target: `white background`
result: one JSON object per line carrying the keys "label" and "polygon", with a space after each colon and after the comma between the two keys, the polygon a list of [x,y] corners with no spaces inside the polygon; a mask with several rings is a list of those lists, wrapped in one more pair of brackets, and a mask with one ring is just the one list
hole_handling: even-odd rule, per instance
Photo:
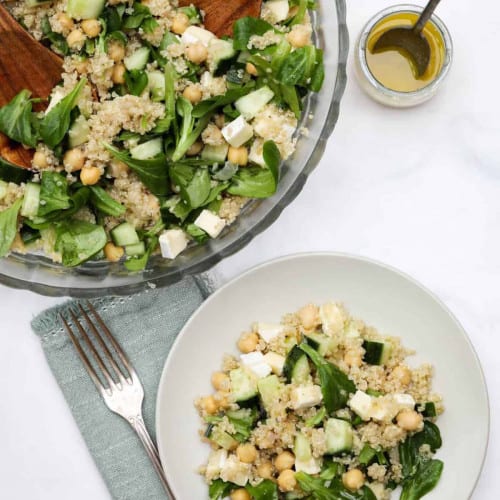
{"label": "white background", "polygon": [[[455,59],[447,84],[431,102],[412,110],[392,110],[373,103],[361,92],[352,73],[352,59],[349,65],[350,80],[342,103],[340,118],[323,160],[299,196],[275,224],[243,250],[217,267],[225,280],[258,263],[284,254],[314,250],[331,250],[357,253],[384,261],[414,276],[442,298],[465,326],[483,364],[490,392],[493,425],[488,458],[473,500],[494,500],[500,459],[500,437],[497,424],[500,420],[499,326],[500,322],[500,157],[498,37],[500,3],[490,0],[478,3],[461,0],[447,0],[437,10],[449,28],[455,43]],[[0,286],[0,497],[9,500],[110,499],[44,358],[40,345],[28,326],[33,315],[58,301]],[[379,0],[349,0],[347,13],[352,43],[367,19],[391,2]]]}

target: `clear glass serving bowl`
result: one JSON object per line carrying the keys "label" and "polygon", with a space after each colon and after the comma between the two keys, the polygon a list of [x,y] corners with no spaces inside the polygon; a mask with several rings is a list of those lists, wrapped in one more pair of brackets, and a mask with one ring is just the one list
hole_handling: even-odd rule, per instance
{"label": "clear glass serving bowl", "polygon": [[0,260],[0,283],[17,288],[26,289],[45,295],[55,296],[92,297],[112,294],[123,295],[137,292],[148,286],[163,286],[171,284],[186,276],[204,272],[226,257],[238,251],[274,222],[286,206],[292,202],[301,190],[309,175],[318,164],[338,118],[340,101],[346,86],[346,64],[348,52],[348,33],[346,25],[346,13],[345,0],[325,1],[319,1],[319,8],[311,15],[317,44],[325,51],[325,81],[321,92],[308,96],[299,129],[306,126],[309,135],[299,137],[296,152],[281,166],[281,178],[276,195],[268,199],[252,201],[246,206],[237,220],[225,230],[219,238],[202,245],[189,248],[172,261],[155,256],[150,259],[147,269],[139,273],[128,273],[122,265],[109,263],[103,260],[89,262],[76,268],[66,268],[41,255],[29,254],[25,255],[13,254]]}

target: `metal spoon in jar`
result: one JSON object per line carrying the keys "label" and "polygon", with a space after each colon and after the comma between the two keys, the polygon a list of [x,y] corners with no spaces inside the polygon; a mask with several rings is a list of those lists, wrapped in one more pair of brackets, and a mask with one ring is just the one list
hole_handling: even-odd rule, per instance
{"label": "metal spoon in jar", "polygon": [[395,50],[402,51],[413,62],[417,72],[417,76],[420,77],[424,74],[429,64],[431,55],[431,50],[428,42],[422,32],[425,25],[432,15],[440,0],[430,0],[423,11],[416,23],[413,27],[396,27],[385,32],[377,41],[372,49],[374,53],[383,52],[389,50]]}

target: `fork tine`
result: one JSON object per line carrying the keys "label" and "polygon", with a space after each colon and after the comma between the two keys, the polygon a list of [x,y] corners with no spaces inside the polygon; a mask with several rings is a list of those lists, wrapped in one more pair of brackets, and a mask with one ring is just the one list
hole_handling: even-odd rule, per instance
{"label": "fork tine", "polygon": [[129,372],[131,376],[137,375],[132,365],[127,356],[108,328],[105,324],[102,318],[91,303],[87,300],[87,305],[90,310],[98,322],[100,326],[104,332],[107,338],[113,346],[117,353],[121,361],[125,367]]}
{"label": "fork tine", "polygon": [[115,386],[116,385],[111,376],[101,357],[97,351],[95,347],[85,330],[72,310],[69,310],[70,314],[74,323],[77,327],[84,340],[107,381],[109,386],[106,390],[112,391]]}
{"label": "fork tine", "polygon": [[78,306],[86,322],[93,333],[95,338],[98,342],[104,352],[106,358],[112,367],[115,372],[117,377],[122,383],[126,381],[129,383],[132,383],[132,381],[128,374],[124,374],[119,367],[115,361],[112,354],[103,339],[101,334],[96,327],[83,307],[79,304]]}
{"label": "fork tine", "polygon": [[91,379],[94,383],[97,388],[101,392],[105,390],[105,389],[98,377],[89,360],[86,354],[82,348],[79,342],[65,318],[61,313],[60,317],[71,340],[81,360]]}

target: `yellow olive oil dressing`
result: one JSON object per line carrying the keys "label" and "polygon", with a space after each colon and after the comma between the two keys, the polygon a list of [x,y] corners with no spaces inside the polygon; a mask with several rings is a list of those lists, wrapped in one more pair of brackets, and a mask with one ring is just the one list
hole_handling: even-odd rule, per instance
{"label": "yellow olive oil dressing", "polygon": [[440,73],[445,57],[445,43],[439,30],[430,20],[425,26],[422,32],[429,44],[431,56],[428,68],[422,76],[418,78],[409,57],[402,52],[395,49],[382,52],[376,54],[372,52],[374,46],[380,36],[387,31],[393,28],[405,26],[413,26],[418,18],[418,14],[407,12],[399,12],[386,17],[376,24],[370,33],[367,42],[366,58],[368,67],[374,78],[387,88],[401,92],[410,92],[418,90],[430,84]]}

